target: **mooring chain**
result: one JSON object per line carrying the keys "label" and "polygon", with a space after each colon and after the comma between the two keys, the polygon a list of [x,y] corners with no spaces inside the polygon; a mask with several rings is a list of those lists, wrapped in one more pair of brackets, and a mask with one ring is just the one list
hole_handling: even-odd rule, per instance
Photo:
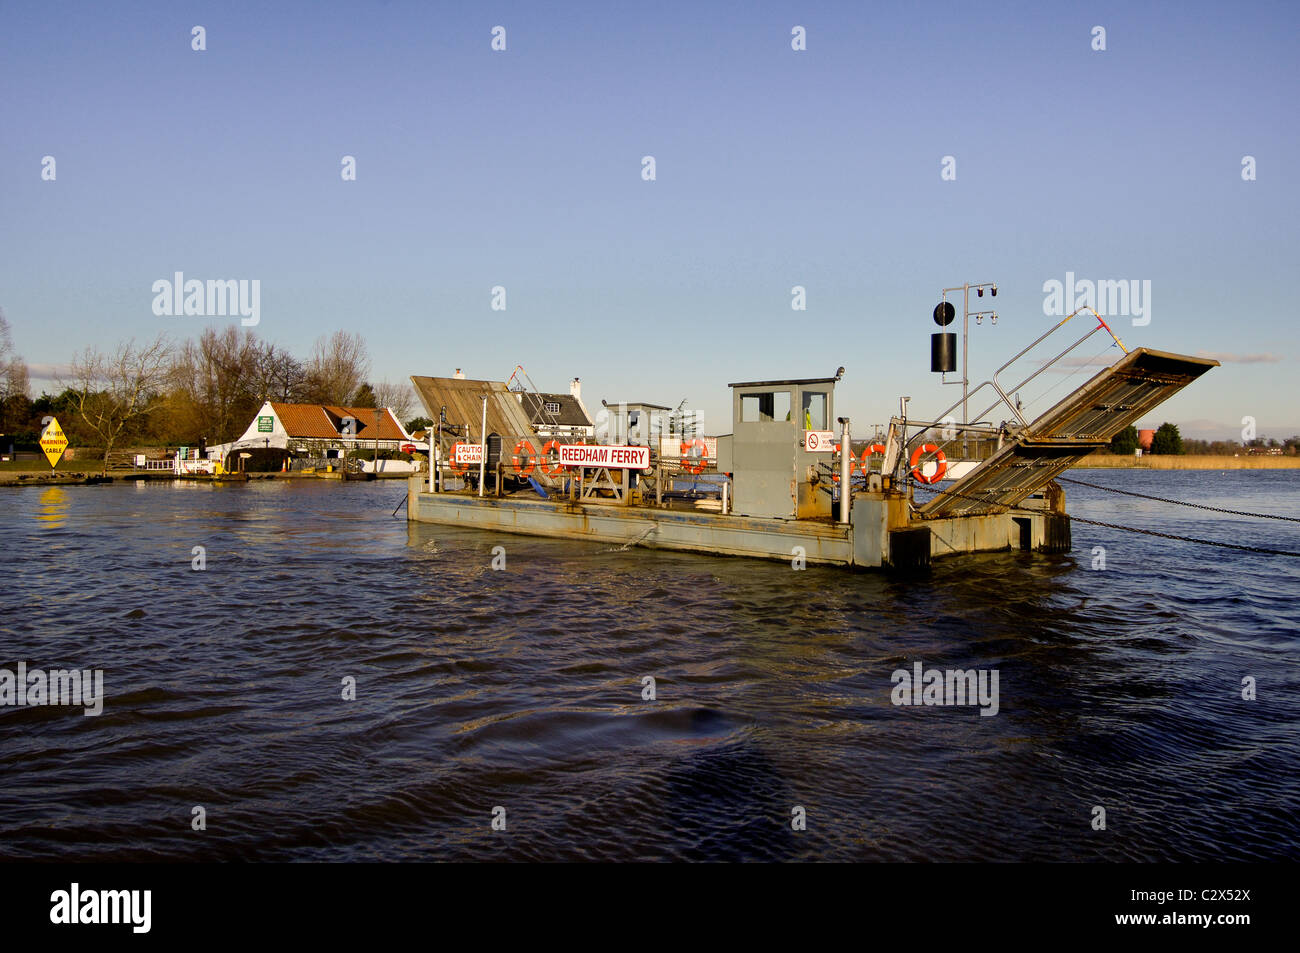
{"label": "mooring chain", "polygon": [[1071,483],[1109,492],[1145,499],[1217,512],[1226,514],[1288,521],[1293,522],[1300,522],[1300,517],[1294,517],[1277,514],[1261,513],[1229,509],[1185,501],[1166,498],[1103,486],[1085,481],[1057,476],[1055,479],[1061,482]]}
{"label": "mooring chain", "polygon": [[1229,543],[1173,534],[1087,519],[1082,517],[1070,516],[1070,520],[1091,525],[1127,531],[1174,540],[1191,542],[1263,554],[1295,557],[1300,558],[1300,552],[1294,552],[1277,550],[1240,544]]}
{"label": "mooring chain", "polygon": [[[1300,558],[1300,552],[1284,551],[1186,536],[1092,520],[1075,516],[1068,516],[1072,521],[1097,526],[1179,541],[1190,542],[1263,554]],[[946,495],[988,505],[988,501],[972,496],[948,490],[933,489],[929,487],[917,487],[939,495]],[[1012,505],[1003,507],[1011,511],[1016,511],[1031,515],[1043,515],[1044,510]]]}

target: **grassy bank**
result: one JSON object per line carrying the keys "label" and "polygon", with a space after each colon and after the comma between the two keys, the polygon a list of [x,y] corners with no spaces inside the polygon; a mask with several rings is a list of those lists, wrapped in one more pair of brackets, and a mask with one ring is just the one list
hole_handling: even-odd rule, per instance
{"label": "grassy bank", "polygon": [[[165,481],[182,479],[206,482],[231,482],[244,479],[236,474],[225,478],[200,476],[177,477],[172,471],[158,471],[112,470],[107,477],[102,477],[98,468],[81,471],[62,467],[52,471],[48,466],[15,468],[0,463],[0,487],[11,486],[85,485],[140,480]],[[247,474],[248,480],[314,480],[327,479],[343,481],[343,472],[336,471],[332,473],[320,472],[252,472]],[[381,480],[404,480],[412,474],[404,473],[380,473],[371,478]]]}
{"label": "grassy bank", "polygon": [[1289,469],[1300,468],[1300,456],[1275,456],[1255,455],[1233,456],[1207,455],[1144,455],[1141,459],[1131,456],[1104,454],[1092,454],[1075,466],[1079,468],[1133,468],[1171,470]]}
{"label": "grassy bank", "polygon": [[85,484],[100,481],[98,468],[87,471],[61,470],[53,471],[47,466],[42,470],[0,470],[0,486],[59,485]]}

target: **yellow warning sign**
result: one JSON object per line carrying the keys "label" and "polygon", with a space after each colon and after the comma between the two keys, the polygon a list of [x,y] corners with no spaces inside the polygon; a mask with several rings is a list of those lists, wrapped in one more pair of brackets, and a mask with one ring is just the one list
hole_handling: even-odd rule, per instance
{"label": "yellow warning sign", "polygon": [[51,417],[47,425],[43,428],[39,441],[39,445],[46,456],[52,467],[56,467],[69,443],[57,420]]}

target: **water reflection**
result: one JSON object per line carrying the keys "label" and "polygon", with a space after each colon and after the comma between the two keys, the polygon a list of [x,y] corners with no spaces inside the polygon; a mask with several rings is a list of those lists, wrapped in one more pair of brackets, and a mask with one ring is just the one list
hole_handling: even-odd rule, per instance
{"label": "water reflection", "polygon": [[63,527],[67,519],[70,508],[70,496],[68,490],[61,486],[51,486],[42,490],[39,501],[39,507],[35,517],[43,529],[53,529]]}

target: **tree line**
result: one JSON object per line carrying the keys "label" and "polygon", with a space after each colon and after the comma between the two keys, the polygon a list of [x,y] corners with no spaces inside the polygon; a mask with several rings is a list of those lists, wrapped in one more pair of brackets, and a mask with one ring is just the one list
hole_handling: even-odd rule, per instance
{"label": "tree line", "polygon": [[324,404],[357,407],[389,407],[404,424],[416,405],[410,384],[369,380],[371,365],[365,340],[358,334],[339,331],[318,338],[305,359],[257,336],[252,329],[230,326],[205,328],[195,339],[173,341],[166,333],[141,343],[131,340],[107,349],[90,347],[76,354],[56,382],[55,392],[31,397],[28,367],[13,351],[8,323],[0,312],[0,428],[5,448],[35,449],[44,417],[57,417],[72,446],[103,448],[105,466],[114,447],[216,444],[236,439],[245,431],[264,402]]}
{"label": "tree line", "polygon": [[[1294,455],[1300,447],[1300,435],[1293,436],[1283,441],[1260,437],[1244,442],[1183,439],[1177,426],[1166,421],[1154,432],[1150,450],[1144,452],[1160,455],[1196,454],[1201,455],[1235,455],[1254,450],[1279,449],[1285,454]],[[1139,446],[1139,433],[1135,426],[1130,425],[1115,436],[1105,452],[1131,457]]]}

